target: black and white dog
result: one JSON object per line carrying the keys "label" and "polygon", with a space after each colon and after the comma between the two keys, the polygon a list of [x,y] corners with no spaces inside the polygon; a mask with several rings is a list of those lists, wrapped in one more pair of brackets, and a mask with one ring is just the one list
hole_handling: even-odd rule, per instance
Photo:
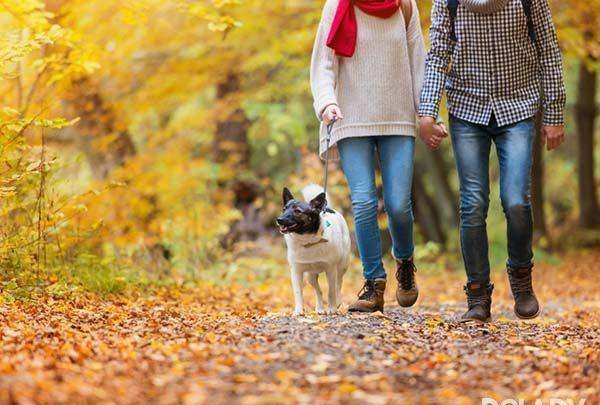
{"label": "black and white dog", "polygon": [[[302,191],[304,201],[296,200],[286,187],[283,191],[283,213],[276,220],[280,230],[284,235],[288,250],[288,261],[290,265],[292,284],[294,295],[294,315],[299,315],[303,313],[303,274],[307,274],[308,281],[315,290],[316,298],[316,313],[335,313],[341,304],[341,294],[342,280],[349,264],[351,246],[349,229],[345,220],[341,214],[329,208],[325,208],[327,204],[327,197],[322,187],[315,185],[308,185]],[[318,281],[319,273],[325,273],[328,281],[328,295],[327,310],[325,311],[322,294]]]}

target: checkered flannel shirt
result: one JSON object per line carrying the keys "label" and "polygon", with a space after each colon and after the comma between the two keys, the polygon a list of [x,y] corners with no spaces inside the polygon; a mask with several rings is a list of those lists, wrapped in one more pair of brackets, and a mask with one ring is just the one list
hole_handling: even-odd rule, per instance
{"label": "checkered flannel shirt", "polygon": [[532,0],[532,16],[536,37],[534,42],[529,36],[527,21],[521,0],[510,0],[502,11],[490,15],[476,14],[459,5],[455,24],[456,42],[450,39],[451,23],[446,0],[434,0],[430,35],[431,47],[427,57],[427,64],[419,111],[420,116],[437,117],[444,84],[446,88],[448,112],[458,118],[477,124],[488,125],[493,113],[499,125],[508,125],[534,116],[539,109],[540,97],[543,110],[543,123],[547,125],[559,125],[564,123],[564,108],[566,100],[561,54],[547,0]]}

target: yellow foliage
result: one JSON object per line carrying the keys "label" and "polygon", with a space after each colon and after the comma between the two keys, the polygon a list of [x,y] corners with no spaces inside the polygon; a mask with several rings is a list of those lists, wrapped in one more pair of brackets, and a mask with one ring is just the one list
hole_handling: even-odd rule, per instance
{"label": "yellow foliage", "polygon": [[[302,185],[322,179],[322,164],[315,155],[317,125],[308,90],[308,61],[323,2],[315,0],[190,0],[89,1],[85,0],[0,0],[0,247],[1,264],[13,268],[41,268],[51,262],[68,263],[83,253],[106,257],[131,258],[158,249],[170,257],[173,267],[193,272],[211,265],[221,254],[222,238],[242,214],[235,209],[231,180],[249,180],[262,187],[254,205],[269,217],[279,210],[279,199],[274,197],[283,181],[297,191]],[[598,43],[594,40],[599,0],[589,2],[551,1],[562,45],[571,54],[593,64],[598,55]],[[249,157],[240,152],[236,137],[220,141],[222,126],[234,117],[244,126]],[[348,208],[342,171],[332,170],[330,180],[334,206]],[[430,2],[418,2],[424,30],[428,24]],[[435,255],[436,246],[426,247],[422,255]],[[219,141],[221,156],[215,158],[214,143]]]}

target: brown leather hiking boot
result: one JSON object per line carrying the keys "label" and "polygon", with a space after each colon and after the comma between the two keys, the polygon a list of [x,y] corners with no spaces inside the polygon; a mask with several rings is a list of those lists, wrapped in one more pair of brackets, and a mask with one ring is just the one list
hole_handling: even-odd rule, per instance
{"label": "brown leather hiking boot", "polygon": [[358,300],[348,307],[348,312],[365,312],[370,313],[379,311],[383,312],[384,304],[384,295],[386,284],[386,279],[376,279],[374,280],[366,280],[365,283],[358,296]]}
{"label": "brown leather hiking boot", "polygon": [[541,310],[539,304],[532,287],[532,267],[513,269],[509,267],[507,270],[511,289],[515,302],[514,311],[517,316],[522,319],[532,319],[538,316]]}
{"label": "brown leather hiking boot", "polygon": [[402,307],[412,307],[418,298],[418,289],[415,277],[416,268],[412,259],[405,259],[403,260],[396,260],[397,268],[396,277],[398,281],[398,288],[396,292],[396,297],[398,304]]}
{"label": "brown leather hiking boot", "polygon": [[463,288],[467,296],[468,309],[461,317],[461,322],[475,321],[486,322],[491,318],[491,311],[492,293],[494,286],[490,282],[487,286],[477,283],[469,283]]}

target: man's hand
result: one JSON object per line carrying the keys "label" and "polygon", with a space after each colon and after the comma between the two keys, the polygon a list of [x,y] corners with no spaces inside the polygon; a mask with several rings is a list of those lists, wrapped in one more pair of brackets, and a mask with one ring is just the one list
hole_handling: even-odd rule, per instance
{"label": "man's hand", "polygon": [[447,132],[444,126],[436,124],[435,119],[431,117],[420,117],[419,121],[420,125],[419,135],[426,145],[432,150],[438,149],[443,139],[448,136]]}
{"label": "man's hand", "polygon": [[546,144],[548,151],[552,150],[556,148],[561,145],[564,141],[565,134],[563,125],[556,125],[558,126],[550,125],[545,125],[542,127],[541,136],[542,142]]}
{"label": "man's hand", "polygon": [[344,118],[342,113],[338,105],[334,104],[329,104],[324,110],[322,114],[322,118],[325,124],[327,125],[331,123],[334,119],[335,118],[336,120],[340,120]]}

